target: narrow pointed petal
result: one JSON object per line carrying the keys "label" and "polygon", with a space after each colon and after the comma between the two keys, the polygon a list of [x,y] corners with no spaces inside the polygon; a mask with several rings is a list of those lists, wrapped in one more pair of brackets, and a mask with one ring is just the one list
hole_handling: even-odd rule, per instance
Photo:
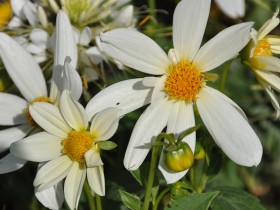
{"label": "narrow pointed petal", "polygon": [[202,72],[205,72],[214,69],[235,56],[244,48],[251,38],[250,33],[251,28],[254,23],[248,22],[250,23],[243,23],[232,26],[224,30],[219,33],[213,38],[205,44],[200,49],[195,57],[193,62],[198,65]]}
{"label": "narrow pointed petal", "polygon": [[73,165],[67,176],[65,181],[64,188],[65,199],[70,209],[77,209],[79,201],[79,200],[86,176],[86,170],[83,163],[80,163],[74,160]]}
{"label": "narrow pointed petal", "polygon": [[54,136],[46,132],[42,132],[31,135],[20,141],[18,141],[12,144],[10,149],[13,154],[18,157],[27,160],[31,161],[38,162],[48,161],[59,157],[61,154],[62,149],[61,138]]}
{"label": "narrow pointed petal", "polygon": [[245,0],[233,0],[235,1],[229,0],[215,0],[218,5],[223,12],[228,16],[231,18],[235,19],[244,17],[245,13]]}
{"label": "narrow pointed petal", "polygon": [[89,45],[90,42],[92,37],[92,32],[90,28],[89,27],[85,27],[82,31],[80,36],[80,40],[79,41],[80,45],[85,46]]}
{"label": "narrow pointed petal", "polygon": [[36,102],[29,108],[30,112],[31,115],[38,125],[45,130],[51,134],[52,134],[58,137],[65,138],[69,135],[68,134],[71,130],[71,129],[65,121],[58,108],[55,106],[51,104],[42,102]]}
{"label": "narrow pointed petal", "polygon": [[69,125],[75,130],[79,131],[83,131],[87,129],[88,125],[88,118],[84,109],[81,104],[71,98],[70,93],[68,90],[64,90],[61,96],[60,107],[61,112],[68,125]]}
{"label": "narrow pointed petal", "polygon": [[39,192],[35,190],[35,195],[36,197],[40,202],[42,204],[47,208],[55,210],[57,210],[61,208],[64,201],[64,196],[62,182],[59,182],[59,183],[44,190]]}
{"label": "narrow pointed petal", "polygon": [[26,119],[24,115],[24,112],[28,105],[27,101],[26,101],[19,97],[18,96],[6,93],[0,93],[0,125],[16,125],[26,123]]}
{"label": "narrow pointed petal", "polygon": [[253,56],[255,57],[251,58],[252,67],[257,69],[260,70],[276,72],[280,72],[280,59],[276,57],[270,56]]}
{"label": "narrow pointed petal", "polygon": [[85,154],[85,158],[87,166],[88,167],[94,167],[103,165],[103,163],[100,156],[100,153],[92,150],[88,150]]}
{"label": "narrow pointed petal", "polygon": [[182,0],[177,6],[174,13],[173,22],[173,41],[175,50],[178,52],[179,60],[186,59],[190,61],[192,60],[199,48],[201,44],[206,25],[210,9],[211,0]]}
{"label": "narrow pointed petal", "polygon": [[280,78],[273,73],[265,71],[258,70],[254,69],[255,74],[256,72],[257,77],[264,81],[274,89],[278,91],[279,93],[280,91]]}
{"label": "narrow pointed petal", "polygon": [[[183,101],[184,102],[178,102],[173,105],[172,110],[170,114],[167,126],[167,133],[174,133],[177,137],[184,131],[191,127],[195,126],[195,121],[194,116],[193,105],[191,104],[187,104]],[[183,171],[178,173],[170,171],[165,165],[163,161],[163,154],[162,152],[159,165],[159,169],[162,173],[164,177],[166,180],[167,184],[173,183],[177,181],[182,178],[186,174],[188,170]],[[184,142],[188,143],[188,144],[194,153],[196,136],[194,132],[183,139]]]}
{"label": "narrow pointed petal", "polygon": [[263,25],[258,31],[258,40],[261,40],[262,39],[275,28],[277,27],[280,21],[280,19],[277,17],[279,13],[279,9],[277,9],[277,10],[274,14],[272,18],[270,19],[264,24]]}
{"label": "narrow pointed petal", "polygon": [[106,140],[112,137],[116,131],[118,126],[118,124],[120,117],[121,110],[117,108],[106,108],[106,109],[96,114],[93,119],[91,125],[90,131],[93,135],[96,134],[99,141],[100,140]]}
{"label": "narrow pointed petal", "polygon": [[0,53],[2,61],[4,64],[7,71],[15,84],[23,96],[28,100],[32,100],[38,97],[47,95],[47,89],[45,80],[42,72],[39,66],[31,55],[21,46],[17,42],[7,35],[3,33],[0,33]]}
{"label": "narrow pointed petal", "polygon": [[162,100],[155,106],[150,105],[140,117],[137,122],[133,130],[125,155],[124,162],[124,166],[129,170],[136,170],[142,163],[150,150],[150,146],[144,145],[151,142],[156,139],[155,138],[164,128],[167,124],[168,119],[170,114],[172,104],[164,100]]}
{"label": "narrow pointed petal", "polygon": [[101,48],[109,55],[123,64],[129,67],[145,73],[156,75],[162,75],[169,66],[171,64],[165,52],[160,48],[158,44],[151,39],[145,35],[141,33],[134,30],[128,29],[115,29],[100,35]]}
{"label": "narrow pointed petal", "polygon": [[206,87],[201,90],[197,100],[197,104],[198,110],[203,121],[209,132],[212,136],[214,140],[217,144],[225,153],[231,159],[239,165],[248,166],[258,165],[260,163],[263,151],[262,146],[259,139],[251,127],[248,123],[236,109],[230,104],[221,99],[212,93],[211,89]]}
{"label": "narrow pointed petal", "polygon": [[105,194],[105,180],[104,175],[103,166],[99,166],[97,167],[91,168],[87,168],[87,178],[89,185],[92,190],[92,191],[101,196],[104,196]]}
{"label": "narrow pointed petal", "polygon": [[90,118],[98,112],[106,108],[111,107],[116,107],[121,109],[122,111],[121,115],[128,113],[137,109],[149,103],[151,94],[151,88],[146,88],[148,87],[143,86],[142,81],[144,79],[132,79],[130,80],[122,81],[112,85],[106,88],[93,97],[89,102],[86,107],[86,112]]}
{"label": "narrow pointed petal", "polygon": [[15,171],[23,167],[27,161],[16,157],[12,154],[10,153],[1,159],[0,160],[0,174],[3,174]]}
{"label": "narrow pointed petal", "polygon": [[0,133],[0,153],[9,149],[11,144],[24,138],[33,128],[31,126],[24,124],[26,125],[21,125],[19,126],[6,129],[1,130]]}
{"label": "narrow pointed petal", "polygon": [[67,155],[63,155],[63,156],[48,162],[37,172],[33,185],[38,188],[36,190],[41,191],[50,187],[56,184],[66,177],[71,168],[73,162]]}

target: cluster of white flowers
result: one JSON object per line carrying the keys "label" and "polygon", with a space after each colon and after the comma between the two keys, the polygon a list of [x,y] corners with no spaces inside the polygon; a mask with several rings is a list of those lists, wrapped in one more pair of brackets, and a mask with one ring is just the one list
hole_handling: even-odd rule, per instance
{"label": "cluster of white flowers", "polygon": [[[0,56],[7,71],[23,98],[9,93],[0,93],[0,125],[8,128],[0,130],[0,152],[9,151],[8,155],[0,160],[0,174],[7,173],[20,169],[28,161],[39,162],[38,171],[34,181],[35,193],[42,204],[51,209],[59,209],[65,199],[70,209],[77,209],[83,185],[86,177],[92,191],[101,196],[105,195],[105,186],[103,163],[100,157],[102,142],[112,137],[117,130],[119,119],[126,114],[146,105],[148,106],[137,122],[132,132],[124,159],[124,166],[129,170],[137,170],[146,157],[156,136],[166,128],[166,133],[173,133],[177,137],[188,128],[195,126],[194,108],[198,110],[200,117],[216,143],[232,161],[244,166],[256,166],[260,163],[263,150],[259,139],[251,127],[242,109],[229,97],[207,85],[210,71],[233,58],[247,46],[242,55],[243,62],[251,67],[261,85],[269,95],[276,110],[280,112],[279,105],[272,89],[280,91],[280,79],[272,72],[280,72],[280,60],[272,54],[280,54],[280,37],[266,35],[279,24],[278,12],[257,32],[252,28],[253,22],[240,23],[225,29],[201,46],[210,10],[211,0],[182,0],[175,9],[173,20],[173,48],[166,54],[152,39],[130,27],[134,24],[132,5],[122,7],[125,1],[117,2],[112,0],[98,1],[60,1],[61,9],[54,0],[47,1],[57,15],[55,27],[51,32],[44,6],[32,1],[19,1],[11,0],[11,7],[14,14],[7,27],[14,33],[11,37],[4,32],[0,32]],[[85,108],[78,102],[83,90],[81,78],[76,70],[78,61],[82,59],[87,68],[102,61],[103,57],[99,50],[126,66],[150,75],[145,77],[121,81],[102,90],[91,99]],[[188,169],[178,172],[171,171],[165,164],[161,153],[159,168],[168,183],[174,183],[186,175]],[[42,71],[38,63],[50,60],[49,52],[53,52],[53,65],[49,91]],[[23,30],[22,25],[26,20],[32,28],[27,42],[26,37],[13,35],[19,28]],[[228,15],[234,18],[244,16],[244,0],[235,2],[241,10],[229,11]],[[110,16],[112,22],[94,32],[87,25],[99,22]],[[196,143],[196,136],[195,132],[183,138],[194,153]],[[226,1],[216,0],[223,9]],[[120,8],[114,15],[110,13],[111,9]],[[97,47],[89,45],[96,38]],[[65,177],[64,192],[61,184]],[[91,61],[85,58],[85,54],[90,57]]]}

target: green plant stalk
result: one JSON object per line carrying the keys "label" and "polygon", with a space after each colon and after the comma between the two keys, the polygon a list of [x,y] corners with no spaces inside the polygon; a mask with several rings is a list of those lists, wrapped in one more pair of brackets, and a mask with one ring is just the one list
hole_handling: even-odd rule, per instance
{"label": "green plant stalk", "polygon": [[97,210],[102,210],[102,204],[101,197],[100,196],[96,194],[95,196],[96,202]]}
{"label": "green plant stalk", "polygon": [[[149,172],[148,181],[146,187],[146,191],[145,195],[143,209],[141,210],[147,210],[149,209],[149,205],[152,192],[152,188],[154,180],[155,174],[157,167],[157,159],[159,148],[158,146],[153,146],[152,153],[151,162]],[[157,141],[159,139],[158,137]]]}
{"label": "green plant stalk", "polygon": [[153,207],[153,210],[157,210],[159,204],[164,195],[166,195],[169,191],[170,190],[169,187],[165,189],[158,195],[158,197],[156,199],[155,203]]}
{"label": "green plant stalk", "polygon": [[91,210],[96,210],[95,204],[95,200],[91,192],[90,186],[89,185],[87,181],[85,181],[84,188],[86,195],[87,196],[90,209]]}
{"label": "green plant stalk", "polygon": [[150,15],[155,18],[156,18],[156,11],[155,13],[156,5],[156,1],[154,0],[148,0],[148,6],[150,10]]}
{"label": "green plant stalk", "polygon": [[220,87],[220,91],[223,93],[225,89],[225,85],[226,81],[230,66],[232,62],[232,60],[230,60],[226,62],[223,69],[222,78]]}

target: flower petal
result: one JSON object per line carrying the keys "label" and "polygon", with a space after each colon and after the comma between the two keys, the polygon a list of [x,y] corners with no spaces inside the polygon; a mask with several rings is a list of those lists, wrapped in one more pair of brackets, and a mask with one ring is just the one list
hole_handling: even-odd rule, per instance
{"label": "flower petal", "polygon": [[0,159],[0,174],[3,174],[15,171],[23,167],[27,161],[16,157],[13,154],[9,153],[9,154],[4,157],[5,158]]}
{"label": "flower petal", "polygon": [[55,106],[51,104],[43,102],[37,102],[30,106],[29,110],[32,117],[36,122],[39,126],[51,134],[62,138],[66,138],[71,130],[71,129],[65,121],[58,108]]}
{"label": "flower petal", "polygon": [[214,140],[221,149],[235,162],[240,165],[249,166],[258,165],[261,159],[262,155],[262,146],[259,139],[251,127],[248,123],[238,111],[230,104],[221,99],[214,94],[210,89],[206,87],[200,91],[199,96],[197,100],[197,104],[198,110],[203,121],[209,132],[212,136]]}
{"label": "flower petal", "polygon": [[88,167],[94,167],[103,165],[103,163],[100,156],[100,153],[92,150],[88,150],[85,154],[85,158],[87,166]]}
{"label": "flower petal", "polygon": [[24,112],[28,105],[28,103],[23,99],[15,95],[10,94],[6,93],[0,93],[0,125],[16,125],[26,123],[26,119],[24,115]]}
{"label": "flower petal", "polygon": [[144,79],[129,79],[131,80],[122,81],[112,85],[106,88],[93,97],[89,102],[86,107],[86,111],[90,119],[93,115],[102,110],[109,107],[116,107],[121,109],[122,111],[121,115],[128,113],[137,109],[149,103],[152,89],[147,87],[143,86],[142,81]]}
{"label": "flower petal", "polygon": [[253,23],[249,22],[250,23],[243,23],[232,26],[224,30],[219,33],[213,38],[201,47],[195,57],[193,62],[198,65],[202,72],[205,72],[213,69],[217,67],[226,61],[232,58],[241,51],[249,41],[251,37],[250,32]]}
{"label": "flower petal", "polygon": [[112,137],[116,131],[117,130],[118,124],[120,117],[121,110],[118,108],[107,108],[103,110],[95,115],[93,119],[91,124],[90,131],[93,135],[96,134],[99,141],[100,140],[106,140]]}
{"label": "flower petal", "polygon": [[52,135],[46,132],[42,132],[29,136],[24,139],[20,141],[18,141],[12,144],[10,149],[13,154],[18,157],[27,160],[37,162],[48,161],[59,157],[59,156],[63,154],[61,153],[62,149],[61,138]]}
{"label": "flower petal", "polygon": [[280,21],[278,17],[277,19],[277,17],[279,13],[279,9],[277,9],[277,10],[274,14],[272,18],[265,22],[262,27],[258,30],[258,40],[261,40],[262,39],[275,28],[276,28],[276,25],[277,27]]}
{"label": "flower petal", "polygon": [[65,199],[70,209],[77,209],[77,208],[79,201],[79,200],[86,176],[86,170],[83,163],[80,163],[76,161],[74,161],[72,167],[67,176],[65,181],[64,188]]}
{"label": "flower petal", "polygon": [[174,13],[173,22],[173,42],[175,50],[178,52],[179,60],[186,59],[191,61],[197,52],[201,44],[209,13],[211,1],[209,0],[182,0],[177,6]]}
{"label": "flower petal", "polygon": [[110,31],[100,35],[100,41],[101,49],[105,51],[109,55],[123,64],[128,66],[139,71],[150,74],[158,75],[162,75],[169,66],[170,62],[165,52],[160,48],[158,44],[151,39],[145,35],[137,31],[129,29],[114,29]]}
{"label": "flower petal", "polygon": [[263,71],[255,69],[254,70],[255,74],[256,72],[257,77],[264,81],[274,89],[278,91],[279,93],[280,91],[280,78],[273,73],[267,71]]}
{"label": "flower petal", "polygon": [[46,84],[43,74],[39,66],[34,59],[25,49],[9,36],[3,33],[0,33],[0,54],[3,62],[7,71],[21,93],[27,100],[32,100],[38,97],[47,95],[47,91]]}
{"label": "flower petal", "polygon": [[90,42],[92,37],[92,32],[90,28],[89,27],[85,27],[82,31],[80,36],[80,40],[79,41],[80,45],[85,46],[89,45]]}
{"label": "flower petal", "polygon": [[87,129],[88,125],[88,119],[85,111],[82,105],[76,101],[71,98],[69,90],[64,90],[61,96],[60,107],[61,112],[68,125],[69,125],[75,130],[79,131],[83,131]]}
{"label": "flower petal", "polygon": [[89,185],[92,190],[93,191],[97,194],[101,196],[104,196],[105,194],[105,180],[104,175],[103,166],[100,166],[92,168],[87,168],[87,178]]}
{"label": "flower petal", "polygon": [[124,162],[124,166],[129,170],[136,170],[142,163],[150,150],[150,146],[144,145],[151,142],[156,139],[155,138],[163,129],[167,124],[168,119],[170,114],[172,104],[162,99],[158,104],[153,106],[153,108],[151,104],[140,117],[137,122],[133,130],[125,155]]}
{"label": "flower petal", "polygon": [[252,68],[255,68],[259,70],[269,71],[276,72],[280,72],[280,59],[276,57],[270,56],[253,56],[255,57],[251,58]]}
{"label": "flower petal", "polygon": [[15,127],[1,130],[0,133],[0,153],[9,149],[10,145],[14,142],[18,141],[24,138],[33,128],[31,126],[24,124],[26,125],[22,125]]}
{"label": "flower petal", "polygon": [[55,159],[48,162],[41,168],[38,170],[37,174],[33,183],[34,186],[37,187],[37,191],[41,191],[46,189],[56,184],[66,177],[72,166],[73,162],[67,155],[64,155],[60,157]]}
{"label": "flower petal", "polygon": [[245,0],[233,0],[235,1],[229,0],[216,0],[216,2],[217,4],[224,13],[231,18],[235,19],[244,17],[245,13]]}

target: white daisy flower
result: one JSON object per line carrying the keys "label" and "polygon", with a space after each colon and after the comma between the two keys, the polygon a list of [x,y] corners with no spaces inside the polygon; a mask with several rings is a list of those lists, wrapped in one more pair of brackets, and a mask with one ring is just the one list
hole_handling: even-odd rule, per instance
{"label": "white daisy flower", "polygon": [[279,10],[277,10],[271,19],[266,22],[257,32],[253,28],[251,33],[252,37],[251,41],[248,45],[246,53],[243,58],[244,63],[248,65],[251,68],[260,84],[264,89],[267,93],[271,100],[273,106],[277,112],[277,118],[280,113],[280,107],[276,97],[273,90],[280,92],[280,79],[275,73],[280,73],[280,59],[274,55],[280,54],[280,37],[273,35],[268,35],[272,30],[278,26],[280,21],[278,17]]}
{"label": "white daisy flower", "polygon": [[77,209],[80,196],[86,176],[92,191],[102,196],[105,194],[105,185],[103,169],[103,163],[100,157],[100,150],[102,146],[100,142],[111,138],[117,129],[120,116],[119,114],[120,110],[116,108],[108,108],[94,116],[89,127],[89,120],[85,111],[81,104],[72,99],[68,90],[64,90],[61,96],[60,105],[60,111],[56,106],[46,103],[34,103],[29,109],[34,120],[46,131],[35,134],[15,143],[11,147],[11,151],[17,156],[24,159],[37,162],[48,161],[38,172],[34,181],[34,185],[38,191],[44,190],[58,183],[66,177],[64,185],[64,192],[66,201],[71,209]]}
{"label": "white daisy flower", "polygon": [[216,3],[223,12],[229,17],[233,19],[241,18],[244,17],[245,13],[245,0],[215,0]]}
{"label": "white daisy flower", "polygon": [[[116,29],[100,35],[100,45],[105,52],[122,63],[139,71],[153,75],[159,75],[119,82],[105,89],[96,95],[87,105],[86,110],[90,116],[107,107],[118,107],[122,109],[124,115],[146,104],[151,103],[137,121],[131,136],[124,159],[124,165],[129,170],[135,170],[142,164],[150,149],[146,144],[150,142],[167,126],[167,133],[174,133],[178,135],[183,131],[195,125],[193,106],[196,105],[202,120],[217,144],[233,161],[241,165],[248,166],[258,165],[262,155],[262,147],[258,137],[250,126],[242,110],[229,98],[213,88],[207,86],[207,72],[217,67],[233,57],[247,44],[250,38],[250,30],[253,23],[244,23],[232,26],[222,31],[200,48],[210,8],[211,0],[183,0],[177,5],[173,19],[173,38],[174,48],[169,51],[168,55],[152,40],[146,36],[136,31],[127,29]],[[187,171],[175,173],[167,169],[161,159],[159,167],[168,183],[175,182],[185,175]],[[195,134],[193,133],[182,140],[188,143],[193,151],[195,147]]]}

